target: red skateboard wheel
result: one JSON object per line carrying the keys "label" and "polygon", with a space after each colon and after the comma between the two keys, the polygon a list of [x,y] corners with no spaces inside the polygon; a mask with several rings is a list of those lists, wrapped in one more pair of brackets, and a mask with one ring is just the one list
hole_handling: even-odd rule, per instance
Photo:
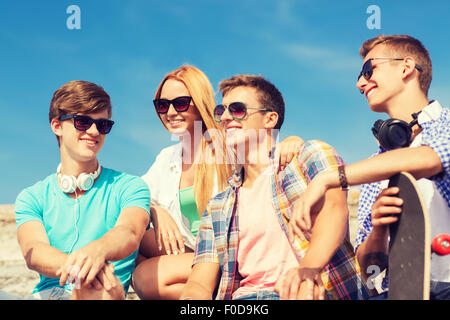
{"label": "red skateboard wheel", "polygon": [[432,251],[439,255],[445,255],[450,254],[450,235],[446,234],[440,234],[433,239],[432,244]]}

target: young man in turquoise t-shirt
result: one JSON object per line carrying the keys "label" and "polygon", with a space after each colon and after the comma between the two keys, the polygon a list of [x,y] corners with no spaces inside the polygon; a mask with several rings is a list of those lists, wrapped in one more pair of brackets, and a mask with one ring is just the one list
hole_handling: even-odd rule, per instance
{"label": "young man in turquoise t-shirt", "polygon": [[40,274],[40,281],[33,291],[33,297],[45,299],[123,299],[128,288],[139,243],[149,222],[149,213],[150,195],[147,185],[140,178],[102,167],[97,159],[97,155],[114,123],[111,119],[111,105],[109,96],[100,86],[84,81],[70,81],[55,92],[50,106],[49,119],[52,130],[58,141],[61,158],[61,162],[56,172],[22,191],[17,198],[15,207],[18,238],[27,266]]}

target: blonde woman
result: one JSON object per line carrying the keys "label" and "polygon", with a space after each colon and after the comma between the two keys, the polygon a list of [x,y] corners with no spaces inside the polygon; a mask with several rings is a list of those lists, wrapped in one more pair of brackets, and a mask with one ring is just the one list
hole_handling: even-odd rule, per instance
{"label": "blonde woman", "polygon": [[[168,147],[162,150],[149,170],[142,178],[147,182],[151,193],[151,207],[152,227],[145,234],[140,247],[140,257],[136,260],[137,266],[133,276],[133,287],[141,299],[178,299],[191,270],[196,238],[201,216],[206,207],[208,200],[226,187],[228,178],[232,176],[232,168],[228,162],[223,140],[223,131],[214,120],[213,111],[215,104],[214,93],[211,83],[202,71],[192,66],[184,65],[165,76],[157,90],[154,102],[156,111],[162,123],[171,134],[179,137],[180,143]],[[296,137],[291,137],[280,146],[280,160],[282,165],[290,161],[299,150],[303,141]]]}

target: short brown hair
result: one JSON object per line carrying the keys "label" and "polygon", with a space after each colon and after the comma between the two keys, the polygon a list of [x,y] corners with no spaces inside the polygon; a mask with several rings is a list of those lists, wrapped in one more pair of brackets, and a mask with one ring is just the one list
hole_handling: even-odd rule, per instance
{"label": "short brown hair", "polygon": [[[102,87],[90,82],[77,80],[75,81],[71,81],[65,84],[57,90],[56,90],[50,103],[49,116],[49,122],[56,118],[56,119],[63,115],[70,114],[87,114],[100,112],[107,109],[109,119],[111,118],[112,112],[112,108],[109,95],[106,92]],[[59,146],[60,144],[59,138],[57,135],[56,137]]]}
{"label": "short brown hair", "polygon": [[224,96],[233,89],[237,87],[248,87],[255,88],[258,93],[258,100],[264,108],[269,108],[278,114],[278,121],[274,128],[275,129],[280,129],[284,121],[285,105],[282,95],[278,89],[270,82],[263,77],[262,76],[248,75],[243,74],[234,76],[229,79],[224,80],[219,83],[219,90],[222,94]]}
{"label": "short brown hair", "polygon": [[362,58],[365,58],[368,53],[377,45],[382,44],[393,51],[399,54],[403,57],[410,56],[414,58],[417,64],[421,66],[422,70],[419,74],[419,81],[420,87],[426,96],[428,95],[428,91],[432,80],[432,63],[428,51],[419,40],[407,35],[380,35],[376,37],[365,41],[360,48],[360,54]]}
{"label": "short brown hair", "polygon": [[76,80],[78,81],[71,81],[65,84],[57,90],[56,90],[50,103],[49,116],[49,123],[53,119],[58,118],[63,115],[70,114],[77,114],[81,113],[86,114],[95,113],[107,110],[109,117],[111,117],[112,111],[111,101],[109,96],[102,87],[90,82]]}

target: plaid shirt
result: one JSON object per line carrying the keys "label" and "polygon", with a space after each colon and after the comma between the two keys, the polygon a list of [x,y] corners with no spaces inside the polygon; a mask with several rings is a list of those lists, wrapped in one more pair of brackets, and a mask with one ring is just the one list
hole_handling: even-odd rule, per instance
{"label": "plaid shirt", "polygon": [[[437,101],[433,101],[419,114],[418,121],[422,129],[422,138],[421,145],[426,145],[432,148],[440,158],[443,166],[443,171],[437,175],[429,179],[435,182],[437,188],[450,208],[450,110],[442,107]],[[371,215],[371,209],[378,195],[382,191],[381,182],[370,183],[362,186],[360,194],[358,212],[358,221],[359,227],[355,242],[355,248],[359,247],[365,240],[372,230]],[[383,290],[387,289],[387,277],[385,277],[382,284]],[[379,152],[373,156],[386,152],[381,146]]]}
{"label": "plaid shirt", "polygon": [[[239,286],[242,278],[238,271],[237,258],[239,243],[239,234],[237,204],[238,200],[238,192],[243,179],[242,172],[231,177],[229,181],[230,186],[222,193],[211,199],[203,215],[197,239],[194,264],[204,262],[220,263],[221,278],[217,291],[216,299],[231,299],[233,293]],[[277,173],[277,168],[272,164],[273,171],[270,177],[272,186],[273,202],[279,222],[287,237],[288,232],[287,227],[292,207],[302,194],[313,177],[320,172],[339,166],[343,161],[331,146],[319,141],[310,141],[305,143],[303,150],[283,171]],[[368,297],[367,289],[360,279],[360,271],[351,246],[346,240],[337,251],[322,273],[328,299],[363,299]],[[303,258],[309,245],[308,241],[300,242],[297,238],[292,247],[299,261]]]}

